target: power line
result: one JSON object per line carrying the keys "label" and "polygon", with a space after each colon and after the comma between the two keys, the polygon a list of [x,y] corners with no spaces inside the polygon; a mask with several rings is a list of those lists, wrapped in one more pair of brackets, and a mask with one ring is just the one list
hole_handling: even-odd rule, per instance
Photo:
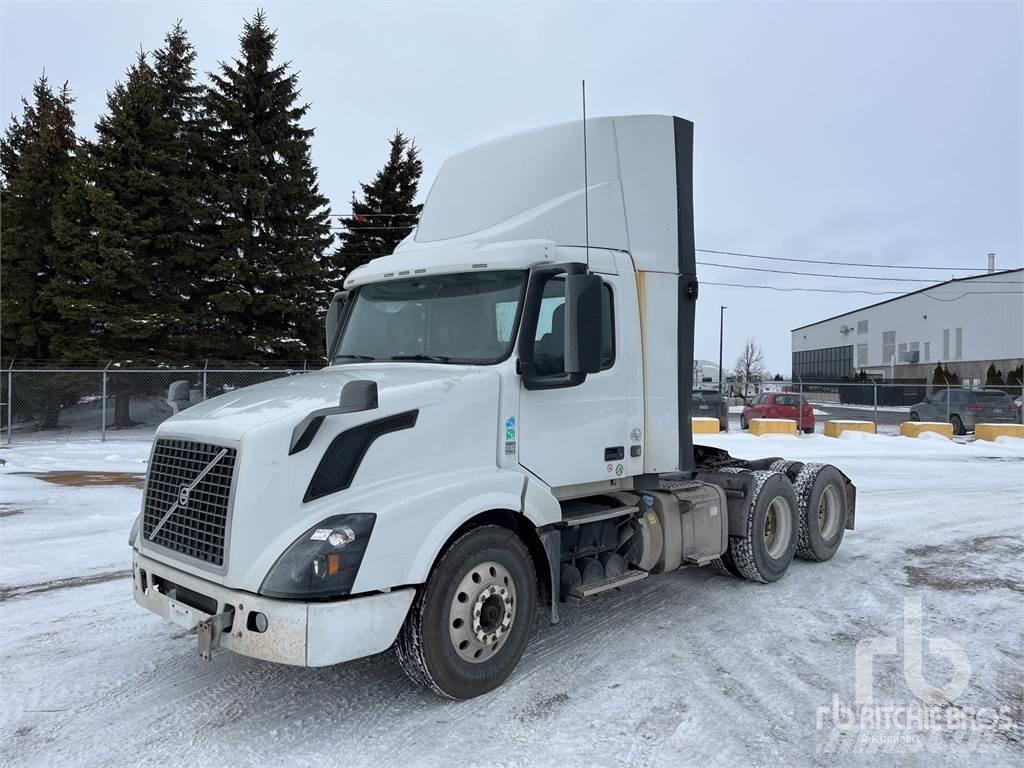
{"label": "power line", "polygon": [[[701,280],[699,284],[718,286],[762,290],[770,290],[780,292],[807,292],[841,294],[863,294],[879,296],[889,295],[900,296],[907,295],[901,291],[877,291],[850,289],[811,288],[797,287],[788,287],[742,284],[708,281]],[[969,295],[1017,295],[1019,291],[968,291],[950,299],[943,299],[923,291],[922,295],[940,301],[954,301]]]}
{"label": "power line", "polygon": [[737,252],[696,248],[696,252],[766,260],[832,265],[853,266],[859,266],[882,269],[923,270],[931,270],[951,272],[956,271],[984,272],[987,268],[979,267],[965,267],[922,265],[909,265],[875,264],[864,262],[853,262],[830,260],[802,259],[789,257],[779,257]]}
{"label": "power line", "polygon": [[[702,253],[774,261],[830,265],[866,267],[876,269],[921,270],[952,272],[986,272],[986,267],[969,267],[942,265],[910,265],[880,264],[865,262],[812,259],[790,257],[768,256],[759,254],[711,249],[695,248],[697,252]],[[405,213],[389,213],[345,214],[329,213],[330,218],[354,218],[358,216],[363,218],[376,217],[407,217],[415,214]],[[406,225],[411,229],[416,225]]]}
{"label": "power line", "polygon": [[[717,267],[737,270],[790,275],[823,277],[825,278],[895,282],[932,283],[931,279],[920,279],[900,277],[890,277],[847,275],[836,275],[824,273],[794,271],[713,263],[709,262],[697,261],[696,263],[701,266]],[[1002,285],[1009,284],[1024,284],[1024,281],[1006,281],[1002,280],[988,281],[976,278],[971,278],[972,283],[994,283]]]}

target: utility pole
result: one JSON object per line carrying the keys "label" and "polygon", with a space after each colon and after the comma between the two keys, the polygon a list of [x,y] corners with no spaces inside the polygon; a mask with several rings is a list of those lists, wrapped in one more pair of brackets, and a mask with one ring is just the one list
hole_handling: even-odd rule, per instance
{"label": "utility pole", "polygon": [[724,397],[723,380],[724,382],[723,359],[723,345],[724,323],[724,312],[727,307],[721,304],[720,309],[720,327],[719,372],[719,394]]}

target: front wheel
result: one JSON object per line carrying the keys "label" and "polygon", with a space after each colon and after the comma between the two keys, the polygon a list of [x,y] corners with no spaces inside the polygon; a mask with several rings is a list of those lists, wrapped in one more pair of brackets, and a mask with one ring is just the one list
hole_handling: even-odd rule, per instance
{"label": "front wheel", "polygon": [[469,699],[493,690],[508,678],[523,655],[536,605],[536,575],[529,552],[515,533],[499,526],[484,526],[470,530],[454,542],[435,565],[425,585],[419,590],[397,640],[396,650],[401,667],[413,681],[443,696],[454,699]]}
{"label": "front wheel", "polygon": [[909,420],[912,422],[920,422],[920,417],[918,413],[913,411],[912,411],[909,416]]}

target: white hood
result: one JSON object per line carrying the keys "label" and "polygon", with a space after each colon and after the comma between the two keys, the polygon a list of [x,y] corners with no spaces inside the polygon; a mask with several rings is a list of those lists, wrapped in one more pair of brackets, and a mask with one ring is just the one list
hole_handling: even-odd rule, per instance
{"label": "white hood", "polygon": [[[394,484],[416,477],[436,477],[468,468],[496,468],[498,437],[502,426],[498,411],[499,373],[492,367],[457,366],[414,362],[378,363],[367,362],[342,365],[247,387],[193,406],[161,424],[157,438],[183,438],[239,447],[226,571],[213,572],[192,560],[141,543],[141,552],[212,581],[255,592],[274,561],[303,531],[338,511],[379,511]],[[303,495],[332,438],[358,424],[413,410],[419,413],[414,427],[380,437],[362,459],[351,487],[307,503]],[[338,404],[341,389],[347,382],[362,379],[377,382],[379,405],[374,409],[327,417],[306,449],[289,454],[293,428],[311,411]]]}
{"label": "white hood", "polygon": [[[160,430],[182,434],[195,434],[230,439],[240,439],[249,430],[290,416],[297,423],[312,410],[338,405],[341,390],[346,383],[357,380],[372,380],[378,384],[379,412],[391,412],[397,408],[426,406],[453,388],[467,375],[480,370],[473,367],[403,362],[384,363],[353,363],[326,368],[315,372],[290,376],[250,386],[218,396],[188,408],[165,422]],[[419,390],[415,396],[410,389]]]}

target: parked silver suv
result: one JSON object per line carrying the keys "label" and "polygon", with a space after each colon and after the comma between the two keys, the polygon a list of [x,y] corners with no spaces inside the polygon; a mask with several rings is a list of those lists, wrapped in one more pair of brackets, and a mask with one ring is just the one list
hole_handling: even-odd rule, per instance
{"label": "parked silver suv", "polygon": [[949,422],[953,425],[954,433],[958,435],[965,435],[969,432],[973,432],[977,423],[1017,423],[1019,409],[1015,401],[1005,391],[995,389],[971,390],[956,388],[938,390],[921,402],[911,406],[909,417],[910,421]]}

